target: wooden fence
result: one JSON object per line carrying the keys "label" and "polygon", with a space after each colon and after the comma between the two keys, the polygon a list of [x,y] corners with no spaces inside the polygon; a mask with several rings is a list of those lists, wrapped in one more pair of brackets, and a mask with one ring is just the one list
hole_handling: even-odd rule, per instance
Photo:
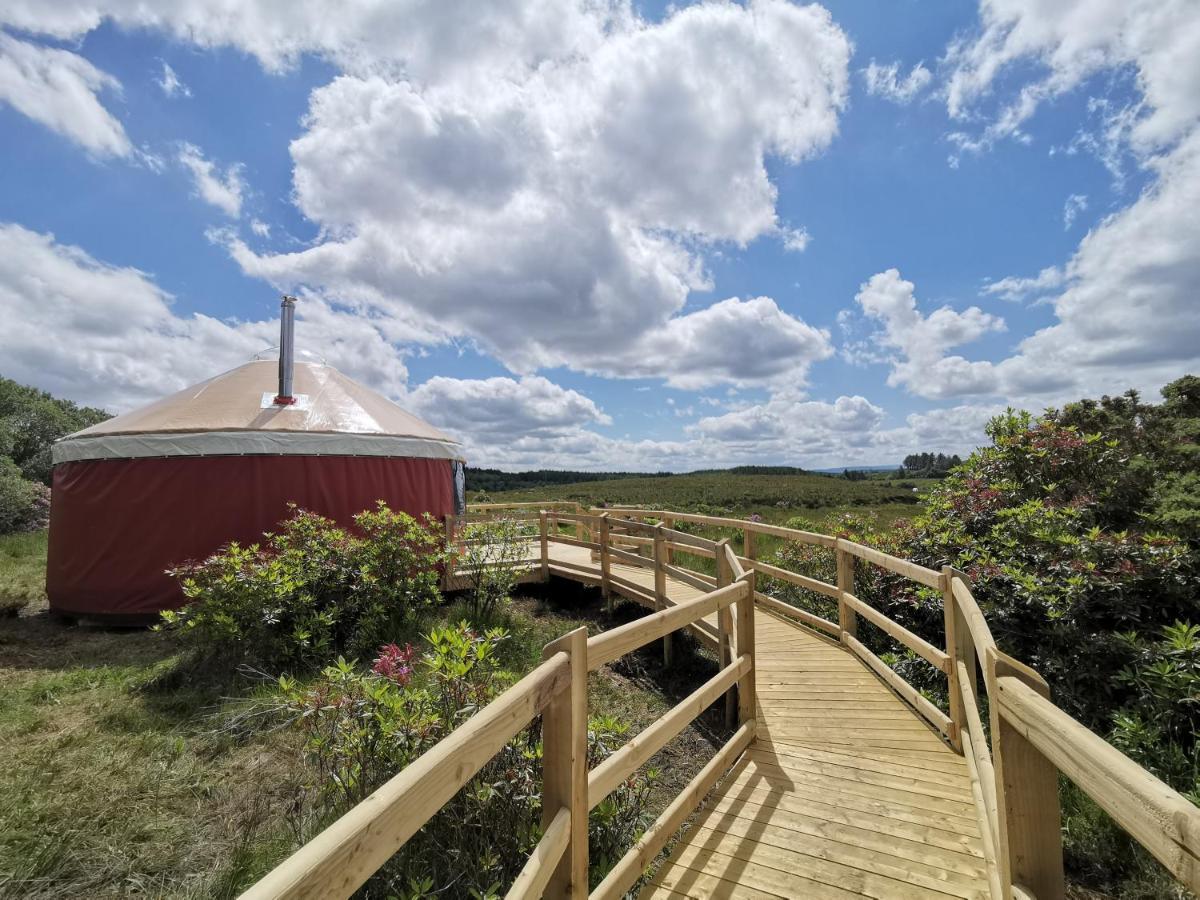
{"label": "wooden fence", "polygon": [[[554,571],[588,580],[597,567],[553,559],[551,545],[580,546],[595,553],[603,593],[621,592],[656,610],[648,616],[590,638],[582,628],[546,645],[542,664],[296,853],[244,895],[251,898],[347,897],[387,860],[515,735],[541,714],[544,752],[543,836],[507,896],[584,898],[587,894],[587,813],[723,694],[733,735],[589,896],[615,899],[625,893],[755,736],[755,606],[841,642],[947,739],[968,765],[993,900],[1064,897],[1057,773],[1075,782],[1191,890],[1200,889],[1200,809],[1052,704],[1047,685],[1035,672],[999,650],[964,574],[949,567],[936,571],[844,539],[757,522],[669,511],[625,508],[581,510],[577,504],[492,504],[468,509],[468,522],[503,514],[538,523],[531,562],[543,579]],[[587,673],[660,638],[669,657],[671,634],[689,627],[718,651],[719,673],[592,771],[586,769]],[[940,593],[944,608],[944,641],[937,647],[854,595],[856,566],[875,565]],[[858,620],[869,621],[946,677],[950,711],[945,713],[892,670],[858,638]],[[758,534],[828,549],[836,560],[836,585],[757,560]],[[837,602],[838,622],[799,609],[756,589],[756,574],[790,583]],[[712,540],[674,529],[679,522],[743,531],[743,556],[736,555],[727,540]],[[674,606],[666,595],[668,577],[705,592],[695,599]],[[613,573],[613,562],[652,570],[653,589]],[[716,576],[678,566],[677,554],[716,560]],[[986,731],[980,710],[980,676],[989,701]]]}
{"label": "wooden fence", "polygon": [[[588,813],[723,695],[738,718],[732,736],[591,893],[591,898],[619,898],[627,892],[720,777],[739,757],[754,736],[754,622],[753,581],[726,544],[706,542],[722,562],[722,585],[706,585],[707,593],[683,604],[667,605],[647,616],[590,638],[583,627],[545,645],[544,662],[290,857],[242,896],[246,898],[346,898],[353,893],[439,811],[503,746],[540,715],[543,740],[543,835],[507,894],[507,898],[588,897]],[[587,768],[588,672],[716,614],[723,651],[718,672],[672,709],[589,772]],[[549,513],[538,510],[543,567],[551,542],[579,543],[548,528]],[[578,525],[584,517],[563,513],[562,519]],[[586,524],[602,529],[600,518]]]}
{"label": "wooden fence", "polygon": [[[845,539],[746,520],[658,510],[615,508],[604,512],[610,519],[694,524],[742,531],[746,556],[739,560],[747,570],[783,580],[837,601],[839,620],[836,624],[756,591],[756,605],[838,638],[942,734],[967,762],[987,861],[990,895],[997,900],[1026,897],[1053,900],[1064,897],[1064,886],[1058,772],[1073,781],[1190,890],[1200,892],[1200,809],[1052,703],[1048,685],[1035,671],[999,650],[965,574],[948,566],[936,571]],[[880,567],[941,593],[944,610],[944,645],[936,647],[854,596],[854,570],[859,562]],[[900,677],[857,638],[857,621],[861,616],[943,673],[948,680],[949,716]],[[762,534],[833,550],[836,559],[837,585],[826,583],[755,560],[756,536]],[[979,703],[979,671],[989,702],[989,730],[985,734]]]}

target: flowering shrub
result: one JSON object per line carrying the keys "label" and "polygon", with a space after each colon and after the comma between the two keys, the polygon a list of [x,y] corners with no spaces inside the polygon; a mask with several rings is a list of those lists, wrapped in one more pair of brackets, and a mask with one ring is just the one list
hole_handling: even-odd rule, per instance
{"label": "flowering shrub", "polygon": [[380,650],[380,654],[372,666],[372,670],[376,675],[380,675],[401,686],[406,686],[411,679],[413,671],[412,662],[416,652],[411,644],[406,644],[403,649],[394,643],[385,645]]}
{"label": "flowering shrub", "polygon": [[[1200,379],[1189,375],[1163,388],[1163,404],[1143,404],[1135,393],[1076,403],[1037,418],[1010,411],[988,424],[991,445],[980,449],[931,491],[924,513],[881,534],[847,517],[833,524],[833,532],[938,570],[946,563],[966,572],[1001,648],[1037,669],[1049,681],[1055,702],[1178,789],[1200,799],[1197,693],[1200,688],[1200,628],[1196,600],[1200,593]],[[1064,819],[1069,859],[1111,888],[1123,879],[1148,877],[1144,858],[1075,790],[1064,793]],[[855,592],[863,600],[938,646],[944,638],[940,595],[862,562],[856,566]],[[820,548],[787,544],[776,553],[776,564],[830,582],[835,578],[833,554]],[[926,665],[892,657],[897,670],[936,699],[944,696],[945,684]],[[834,605],[798,588],[783,587],[778,592],[791,602],[831,619]],[[894,648],[868,628],[864,641],[878,652]]]}
{"label": "flowering shrub", "polygon": [[[304,687],[288,676],[280,679],[287,707],[306,735],[305,753],[318,775],[317,796],[328,815],[338,814],[361,800],[433,746],[503,690],[512,680],[499,666],[495,650],[508,636],[502,628],[478,632],[465,623],[431,631],[425,654],[392,644],[381,647],[368,672],[342,659],[325,669],[315,682]],[[541,836],[541,745],[537,724],[516,736],[366,885],[367,894],[411,898],[441,896],[496,896],[500,885],[511,883]],[[645,826],[650,774],[632,777],[593,812],[589,838],[594,885]],[[603,718],[589,723],[589,764],[595,765],[610,754],[626,727]]]}
{"label": "flowering shrub", "polygon": [[284,668],[320,664],[343,653],[355,655],[379,646],[438,599],[439,571],[445,560],[441,537],[434,522],[421,523],[380,503],[377,509],[354,517],[362,536],[354,535],[322,516],[296,508],[275,532],[264,536],[264,543],[246,547],[233,543],[202,562],[186,564],[173,571],[191,604],[183,609],[163,613],[164,624],[201,653]]}
{"label": "flowering shrub", "polygon": [[1010,414],[994,419],[988,430],[995,445],[981,450],[931,494],[926,514],[918,519],[907,543],[910,556],[932,567],[951,564],[967,572],[999,642],[1006,650],[1035,667],[1054,686],[1056,702],[1094,728],[1107,730],[1114,710],[1137,698],[1115,675],[1135,660],[1129,643],[1117,637],[1130,629],[1152,633],[1194,612],[1195,593],[1200,584],[1195,551],[1179,537],[1150,530],[1125,529],[1131,511],[1114,502],[1114,494],[1129,501],[1131,480],[1123,471],[1134,463],[1128,445],[1100,434],[1084,434],[1050,414],[1035,422],[1026,414]]}

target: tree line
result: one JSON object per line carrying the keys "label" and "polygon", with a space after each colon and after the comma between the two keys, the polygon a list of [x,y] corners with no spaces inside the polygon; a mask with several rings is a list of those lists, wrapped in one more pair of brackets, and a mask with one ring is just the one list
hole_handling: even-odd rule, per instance
{"label": "tree line", "polygon": [[49,509],[49,487],[51,479],[51,447],[55,440],[109,418],[109,414],[99,409],[80,405],[0,376],[0,534],[21,530],[35,530],[46,526]]}

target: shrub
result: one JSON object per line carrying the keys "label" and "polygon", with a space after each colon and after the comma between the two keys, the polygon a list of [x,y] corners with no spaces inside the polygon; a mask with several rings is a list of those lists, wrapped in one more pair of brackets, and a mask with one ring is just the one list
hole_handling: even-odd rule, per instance
{"label": "shrub", "polygon": [[297,715],[306,736],[306,752],[322,777],[322,790],[336,793],[348,806],[357,803],[431,747],[492,698],[505,679],[496,662],[495,646],[507,636],[501,628],[480,634],[466,623],[432,630],[428,636],[430,651],[418,659],[414,647],[388,644],[381,647],[368,674],[342,658],[324,669],[314,686],[302,688],[286,675],[280,680],[291,711]]}
{"label": "shrub", "polygon": [[485,621],[491,620],[502,605],[507,602],[519,576],[519,564],[529,558],[532,533],[528,523],[512,517],[500,517],[489,520],[467,524],[459,536],[461,543],[456,562],[457,569],[465,574],[473,617]]}
{"label": "shrub", "polygon": [[[1163,388],[1163,404],[1145,405],[1135,393],[1076,403],[1036,418],[1011,410],[988,423],[991,445],[978,450],[930,493],[924,514],[883,534],[844,519],[834,532],[936,569],[948,563],[966,572],[1000,646],[1039,671],[1049,681],[1055,702],[1182,792],[1200,801],[1197,695],[1200,684],[1200,629],[1194,625],[1200,574],[1200,379],[1189,376]],[[1062,794],[1068,858],[1075,870],[1123,896],[1143,896],[1163,879],[1142,851],[1075,788]],[[859,563],[854,588],[859,598],[937,645],[944,639],[940,596],[879,568]],[[785,545],[776,554],[779,565],[831,582],[834,572],[832,553],[803,545]],[[891,655],[886,659],[934,699],[944,699],[945,685],[928,666]],[[783,588],[784,598],[820,614],[831,605],[795,588]],[[874,629],[862,628],[859,636],[877,652],[893,649]]]}
{"label": "shrub", "polygon": [[356,536],[320,515],[293,508],[293,514],[259,544],[244,547],[233,543],[202,562],[186,564],[173,571],[191,605],[163,614],[164,624],[202,655],[283,668],[321,664],[341,654],[355,655],[371,650],[411,625],[419,613],[438,599],[438,574],[445,558],[436,523],[421,523],[380,503],[377,509],[355,517],[363,536]]}
{"label": "shrub", "polygon": [[48,521],[49,501],[49,489],[43,485],[25,479],[17,465],[7,458],[0,457],[0,534],[44,529]]}
{"label": "shrub", "polygon": [[1200,744],[1195,740],[1200,728],[1200,626],[1178,622],[1163,628],[1161,635],[1148,640],[1132,632],[1125,636],[1135,661],[1119,673],[1118,680],[1132,689],[1135,700],[1116,714],[1110,739],[1117,747],[1141,762],[1159,777],[1188,794],[1194,802],[1200,803]]}
{"label": "shrub", "polygon": [[0,378],[0,454],[10,458],[20,469],[24,478],[49,484],[51,468],[51,446],[56,439],[104,420],[110,416],[99,409],[78,406],[71,401],[56,399],[47,393],[5,378]]}
{"label": "shrub", "polygon": [[[501,628],[479,633],[464,623],[430,632],[428,652],[418,655],[411,647],[383,646],[368,673],[341,659],[306,688],[286,676],[280,681],[290,711],[306,734],[305,753],[318,775],[317,796],[329,818],[363,799],[457,727],[500,692],[512,679],[498,667],[496,649],[508,636]],[[441,896],[493,896],[517,874],[540,837],[541,744],[536,724],[515,737],[367,883],[366,894],[409,898]],[[645,826],[649,776],[631,778],[594,812],[590,837],[593,885]],[[589,726],[589,760],[593,765],[607,756],[625,727],[608,720],[594,720]]]}

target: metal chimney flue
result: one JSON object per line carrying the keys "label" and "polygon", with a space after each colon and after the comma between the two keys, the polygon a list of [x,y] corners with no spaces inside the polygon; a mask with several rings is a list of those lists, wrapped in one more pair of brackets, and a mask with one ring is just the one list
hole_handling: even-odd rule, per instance
{"label": "metal chimney flue", "polygon": [[281,326],[279,352],[278,392],[273,402],[278,405],[293,405],[296,401],[293,392],[294,358],[294,320],[296,297],[283,295],[281,305]]}

